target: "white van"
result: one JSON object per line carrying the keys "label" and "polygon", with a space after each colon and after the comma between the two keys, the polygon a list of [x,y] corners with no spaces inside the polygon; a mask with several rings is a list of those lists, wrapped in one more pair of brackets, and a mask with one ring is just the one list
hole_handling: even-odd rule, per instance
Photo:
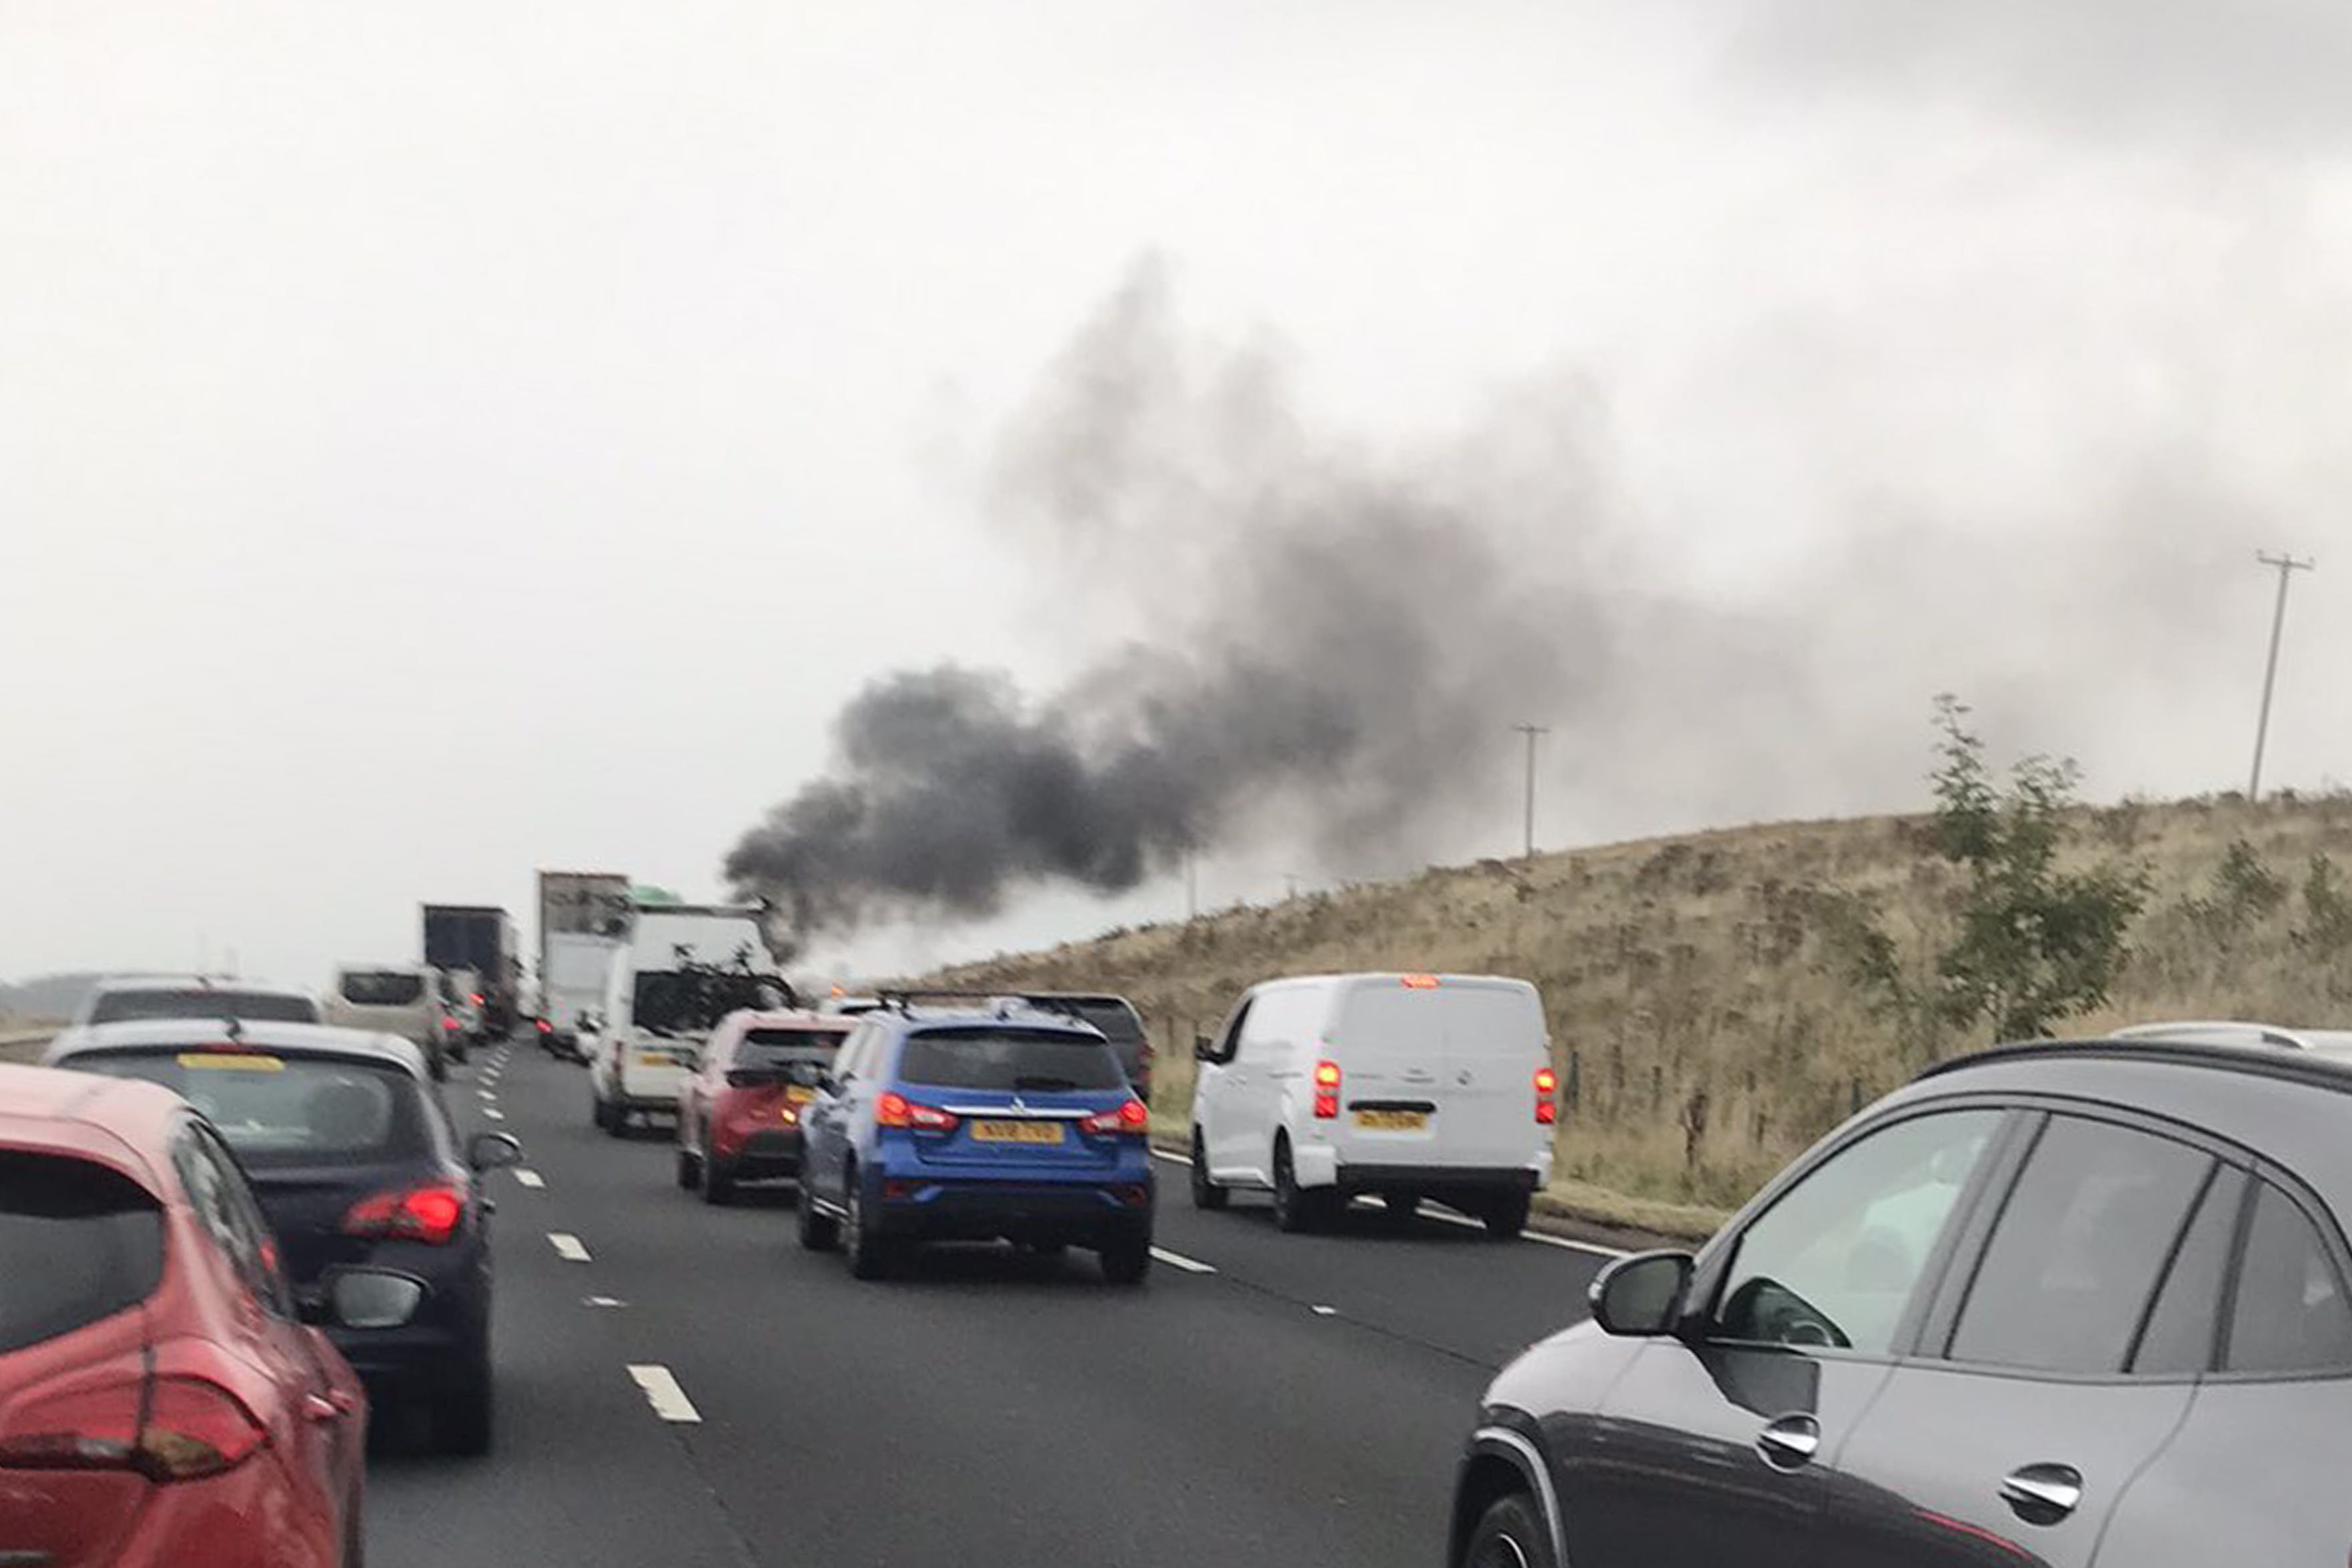
{"label": "white van", "polygon": [[723,1017],[738,1009],[787,1006],[793,994],[775,971],[763,938],[763,912],[755,906],[635,905],[629,936],[612,957],[596,1027],[583,1030],[582,1041],[591,1079],[593,1123],[618,1137],[625,1133],[632,1119],[675,1118],[682,1080],[698,1064],[701,1048]]}
{"label": "white van", "polygon": [[1280,979],[1257,985],[1242,998],[1217,1040],[1200,1044],[1192,1128],[1192,1197],[1199,1208],[1223,1208],[1232,1187],[1271,1189],[1280,1228],[1295,1231],[1328,1221],[1356,1194],[1378,1194],[1401,1218],[1427,1196],[1478,1216],[1497,1237],[1516,1237],[1524,1226],[1532,1194],[1550,1178],[1557,1116],[1556,1082],[1538,993],[1526,981],[1486,976],[1381,973]]}
{"label": "white van", "polygon": [[437,972],[425,965],[352,963],[339,966],[324,1004],[326,1024],[396,1036],[415,1044],[425,1055],[435,1078],[446,1077],[446,1063],[457,1044],[446,1037],[457,1031],[444,1025],[456,1019],[441,997]]}

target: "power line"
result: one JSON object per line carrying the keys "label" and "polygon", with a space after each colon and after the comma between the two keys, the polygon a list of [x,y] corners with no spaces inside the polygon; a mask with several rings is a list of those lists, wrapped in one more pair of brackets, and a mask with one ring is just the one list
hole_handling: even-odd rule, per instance
{"label": "power line", "polygon": [[1514,730],[1526,737],[1525,806],[1524,811],[1524,854],[1531,859],[1535,851],[1535,813],[1537,751],[1538,740],[1550,732],[1549,728],[1523,721],[1513,726]]}
{"label": "power line", "polygon": [[2279,580],[2263,680],[2248,795],[2249,803],[2259,800],[2260,784],[2282,639],[2284,620],[2290,581],[2294,572],[2315,570],[2315,561],[2309,558],[2298,559],[2290,554],[2273,555],[2258,552],[2257,562],[2278,572]]}

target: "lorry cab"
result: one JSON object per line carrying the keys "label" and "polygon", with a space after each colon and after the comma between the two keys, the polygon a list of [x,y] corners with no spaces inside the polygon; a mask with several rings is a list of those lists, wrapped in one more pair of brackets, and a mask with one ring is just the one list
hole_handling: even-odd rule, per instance
{"label": "lorry cab", "polygon": [[1479,1217],[1498,1237],[1517,1236],[1525,1224],[1532,1194],[1549,1180],[1557,1115],[1556,1085],[1539,995],[1526,981],[1491,976],[1381,973],[1286,978],[1263,984],[1244,995],[1218,1038],[1200,1046],[1192,1131],[1194,1200],[1202,1208],[1222,1207],[1233,1187],[1271,1189],[1282,1229],[1301,1229],[1331,1220],[1356,1194],[1378,1194],[1402,1216],[1427,1196]]}

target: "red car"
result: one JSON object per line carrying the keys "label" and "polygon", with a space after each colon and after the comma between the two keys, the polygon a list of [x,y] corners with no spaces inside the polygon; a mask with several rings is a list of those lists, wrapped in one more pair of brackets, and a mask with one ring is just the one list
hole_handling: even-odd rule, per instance
{"label": "red car", "polygon": [[730,1202],[739,1181],[797,1177],[800,1168],[802,1142],[799,1115],[856,1022],[849,1017],[795,1010],[740,1010],[723,1019],[679,1089],[677,1165],[677,1184],[716,1205]]}
{"label": "red car", "polygon": [[0,1563],[54,1568],[323,1568],[359,1563],[367,1402],[351,1368],[320,1333],[300,1323],[272,1235],[236,1162],[216,1131],[181,1098],[156,1085],[53,1069],[0,1065]]}

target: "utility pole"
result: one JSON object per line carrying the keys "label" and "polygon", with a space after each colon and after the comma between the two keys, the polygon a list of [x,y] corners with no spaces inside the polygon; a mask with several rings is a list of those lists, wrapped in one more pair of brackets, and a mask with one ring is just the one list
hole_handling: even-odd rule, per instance
{"label": "utility pole", "polygon": [[2265,566],[2278,571],[2279,580],[2263,680],[2248,795],[2250,804],[2258,800],[2263,759],[2283,632],[2284,617],[2291,577],[2294,572],[2314,570],[2316,563],[2310,558],[2297,559],[2291,554],[2273,555],[2258,552],[2257,560]]}
{"label": "utility pole", "polygon": [[1526,762],[1524,831],[1525,857],[1531,859],[1535,849],[1535,812],[1537,749],[1539,738],[1549,733],[1549,728],[1522,721],[1512,728],[1526,737]]}

